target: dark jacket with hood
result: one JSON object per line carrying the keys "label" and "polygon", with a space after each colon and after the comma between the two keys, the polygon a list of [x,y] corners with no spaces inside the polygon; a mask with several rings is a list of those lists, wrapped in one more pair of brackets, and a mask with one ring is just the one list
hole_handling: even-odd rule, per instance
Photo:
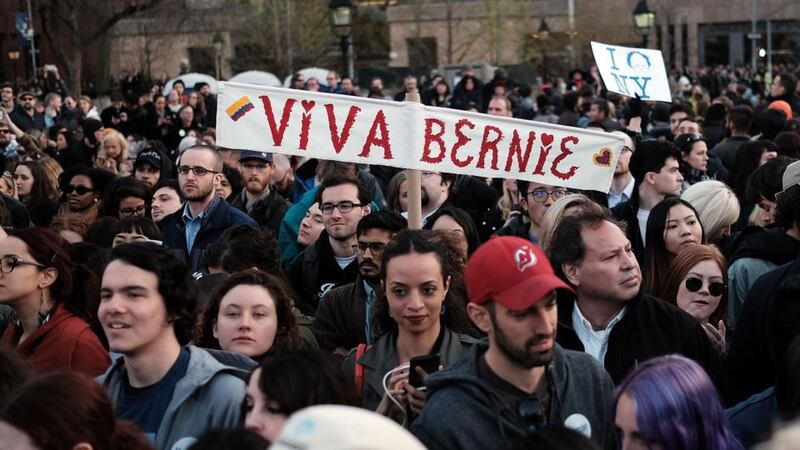
{"label": "dark jacket with hood", "polygon": [[728,284],[729,288],[728,303],[728,316],[730,324],[735,324],[748,293],[758,278],[779,266],[790,262],[800,254],[800,241],[789,236],[784,230],[774,227],[766,228],[753,226],[747,228],[737,235],[732,245],[733,253],[728,259]]}
{"label": "dark jacket with hood", "polygon": [[[478,375],[479,360],[488,349],[488,342],[484,340],[478,342],[463,359],[449,369],[432,375],[424,381],[429,390],[427,402],[421,414],[411,426],[411,431],[430,450],[484,449],[509,449],[528,433],[527,425],[517,413],[517,405],[507,405]],[[608,403],[611,399],[613,385],[610,378],[597,361],[588,354],[566,350],[555,344],[553,350],[553,358],[546,368],[550,391],[550,406],[546,423],[550,425],[563,425],[567,419],[574,415],[583,415],[590,423],[592,439],[600,445],[607,445],[611,438],[608,426],[610,422]]]}
{"label": "dark jacket with hood", "polygon": [[[715,349],[700,324],[691,316],[672,304],[644,294],[641,290],[638,295],[627,303],[627,308],[623,317],[612,329],[609,336],[607,352],[603,363],[615,384],[620,384],[633,369],[650,358],[676,353],[694,360],[704,368],[721,393],[725,392],[726,383],[722,361],[719,353]],[[574,295],[559,293],[557,342],[565,348],[584,352],[584,347],[572,325],[572,315],[575,302]]]}
{"label": "dark jacket with hood", "polygon": [[728,376],[731,384],[730,402],[742,401],[774,384],[778,360],[775,354],[775,338],[771,335],[770,311],[781,282],[789,278],[800,274],[800,256],[796,259],[761,276],[753,285],[748,296],[743,305],[737,324],[736,333],[730,346],[727,361]]}
{"label": "dark jacket with hood", "polygon": [[291,264],[287,272],[291,285],[300,298],[296,306],[305,314],[313,316],[322,296],[332,288],[354,282],[358,275],[357,260],[355,259],[342,269],[337,262],[329,238],[327,231],[323,230],[315,244],[304,249]]}
{"label": "dark jacket with hood", "polygon": [[281,222],[286,212],[291,204],[284,198],[272,187],[268,187],[269,191],[266,195],[257,199],[248,210],[246,199],[246,193],[244,189],[236,195],[230,205],[247,214],[256,221],[261,228],[265,228],[270,230],[277,236],[279,231]]}
{"label": "dark jacket with hood", "polygon": [[241,224],[247,224],[256,228],[257,224],[249,216],[232,207],[216,193],[214,198],[205,211],[205,215],[202,220],[200,228],[195,238],[191,251],[187,249],[186,234],[186,225],[183,219],[183,214],[186,204],[174,213],[165,217],[160,223],[162,234],[162,239],[164,246],[176,250],[185,258],[193,272],[202,272],[202,262],[203,256],[208,246],[217,241],[219,237],[227,228]]}

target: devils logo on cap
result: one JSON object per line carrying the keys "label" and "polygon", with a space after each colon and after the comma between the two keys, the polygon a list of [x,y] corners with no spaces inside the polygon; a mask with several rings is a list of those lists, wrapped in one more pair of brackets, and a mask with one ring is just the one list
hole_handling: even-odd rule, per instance
{"label": "devils logo on cap", "polygon": [[518,248],[514,254],[515,261],[518,269],[521,273],[528,268],[533,267],[538,261],[537,257],[531,249],[527,246],[522,246],[524,247]]}

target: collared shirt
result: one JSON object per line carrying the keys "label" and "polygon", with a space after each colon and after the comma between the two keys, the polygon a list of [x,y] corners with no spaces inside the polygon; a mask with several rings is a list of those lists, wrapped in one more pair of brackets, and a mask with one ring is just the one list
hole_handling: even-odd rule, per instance
{"label": "collared shirt", "polygon": [[204,216],[205,218],[206,211],[210,209],[216,199],[215,199],[202,211],[197,216],[193,218],[190,211],[188,202],[185,204],[182,216],[182,219],[185,225],[185,234],[187,247],[187,251],[190,253],[192,249],[194,242],[201,227]]}
{"label": "collared shirt", "polygon": [[635,178],[631,178],[628,184],[619,195],[615,194],[610,191],[607,195],[607,201],[609,209],[614,207],[620,203],[627,201],[631,198],[635,182]]}
{"label": "collared shirt", "polygon": [[268,197],[271,191],[269,186],[263,191],[257,195],[250,201],[248,195],[247,197],[246,189],[243,189],[241,193],[242,199],[248,214],[251,214],[253,209],[254,205],[264,198]]}
{"label": "collared shirt", "polygon": [[368,284],[366,280],[362,280],[366,295],[366,307],[365,328],[366,342],[369,346],[374,343],[374,337],[372,331],[372,317],[375,305],[377,300],[375,290]]}
{"label": "collared shirt", "polygon": [[572,313],[572,325],[579,339],[583,344],[585,352],[597,359],[603,365],[607,351],[610,334],[614,326],[624,317],[627,307],[624,307],[606,326],[603,330],[595,330],[589,321],[583,315],[576,301]]}

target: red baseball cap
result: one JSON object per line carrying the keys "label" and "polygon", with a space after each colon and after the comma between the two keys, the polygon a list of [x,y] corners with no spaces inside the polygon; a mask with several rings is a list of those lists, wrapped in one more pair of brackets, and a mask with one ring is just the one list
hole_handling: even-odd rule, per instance
{"label": "red baseball cap", "polygon": [[469,299],[473,303],[481,305],[493,300],[512,310],[525,310],[544,298],[546,294],[556,289],[563,289],[573,293],[574,290],[554,274],[552,267],[544,253],[538,246],[522,238],[508,236],[494,237],[479,247],[469,260],[465,272],[465,280]]}

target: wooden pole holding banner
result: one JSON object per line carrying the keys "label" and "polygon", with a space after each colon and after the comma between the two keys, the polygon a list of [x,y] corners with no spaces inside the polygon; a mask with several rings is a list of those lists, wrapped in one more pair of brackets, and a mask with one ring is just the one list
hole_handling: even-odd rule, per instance
{"label": "wooden pole holding banner", "polygon": [[[408,169],[406,171],[408,187],[408,229],[421,229],[422,225],[421,185],[421,170]],[[421,99],[419,91],[406,93],[405,97],[405,101],[410,102],[421,103]]]}

